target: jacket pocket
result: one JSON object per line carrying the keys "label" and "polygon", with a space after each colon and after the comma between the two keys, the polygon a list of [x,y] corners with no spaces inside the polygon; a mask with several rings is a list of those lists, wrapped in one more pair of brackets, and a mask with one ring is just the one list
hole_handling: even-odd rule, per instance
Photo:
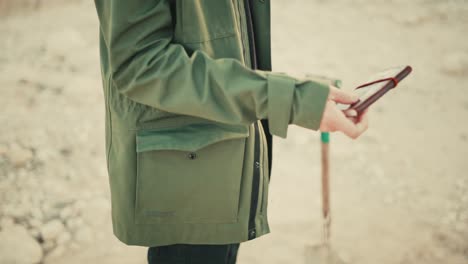
{"label": "jacket pocket", "polygon": [[237,222],[240,190],[246,138],[249,132],[247,127],[226,127],[213,124],[190,124],[181,126],[165,128],[145,129],[137,131],[137,172],[135,218],[136,224],[180,223],[230,223]]}
{"label": "jacket pocket", "polygon": [[232,0],[218,0],[214,1],[208,0],[199,0],[195,1],[179,0],[178,3],[180,10],[182,33],[182,42],[187,43],[196,43],[209,41],[215,39],[231,36],[235,34],[235,24]]}

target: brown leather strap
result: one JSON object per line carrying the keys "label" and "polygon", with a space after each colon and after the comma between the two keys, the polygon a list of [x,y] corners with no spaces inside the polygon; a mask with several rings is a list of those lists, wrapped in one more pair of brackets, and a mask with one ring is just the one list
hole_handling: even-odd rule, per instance
{"label": "brown leather strap", "polygon": [[388,81],[392,81],[394,85],[393,85],[392,89],[393,88],[397,86],[399,81],[397,81],[399,80],[393,77],[390,77],[388,78],[381,79],[367,83],[361,85],[356,88],[357,89],[374,84],[376,83]]}

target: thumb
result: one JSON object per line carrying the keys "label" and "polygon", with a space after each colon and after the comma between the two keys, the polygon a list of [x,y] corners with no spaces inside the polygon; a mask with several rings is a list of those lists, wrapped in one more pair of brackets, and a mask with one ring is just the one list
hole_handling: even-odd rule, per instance
{"label": "thumb", "polygon": [[338,103],[347,104],[351,104],[357,102],[359,99],[359,97],[353,93],[344,91],[332,86],[330,86],[330,92],[329,99],[334,101]]}

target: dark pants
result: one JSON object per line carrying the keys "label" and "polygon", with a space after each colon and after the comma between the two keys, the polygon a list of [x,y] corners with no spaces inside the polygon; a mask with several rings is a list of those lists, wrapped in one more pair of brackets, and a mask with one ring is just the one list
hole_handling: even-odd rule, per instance
{"label": "dark pants", "polygon": [[148,250],[148,264],[235,264],[236,261],[239,244],[217,245],[196,245],[178,244],[174,245],[155,247],[150,247]]}

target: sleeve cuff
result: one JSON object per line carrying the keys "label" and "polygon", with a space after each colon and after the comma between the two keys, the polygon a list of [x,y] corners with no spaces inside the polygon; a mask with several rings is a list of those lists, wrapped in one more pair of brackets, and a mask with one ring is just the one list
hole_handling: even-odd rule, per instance
{"label": "sleeve cuff", "polygon": [[319,129],[325,106],[328,99],[329,90],[329,84],[309,80],[298,83],[295,90],[292,111],[293,112],[291,118],[293,124],[310,129],[315,130]]}
{"label": "sleeve cuff", "polygon": [[287,129],[290,122],[294,93],[296,85],[296,79],[280,74],[269,74],[267,78],[268,82],[268,121],[270,133],[279,137],[286,138],[287,134]]}

